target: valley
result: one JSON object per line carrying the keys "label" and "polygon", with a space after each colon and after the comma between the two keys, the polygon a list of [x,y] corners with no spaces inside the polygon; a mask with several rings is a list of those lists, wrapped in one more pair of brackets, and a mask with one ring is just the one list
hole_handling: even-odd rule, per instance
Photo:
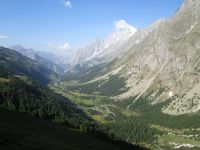
{"label": "valley", "polygon": [[[47,43],[46,51],[40,51],[18,45],[0,46],[0,150],[21,150],[25,149],[38,150],[56,149],[89,150],[141,150],[200,150],[200,0],[184,0],[181,6],[168,19],[160,19],[145,28],[135,28],[123,19],[114,22],[113,31],[103,38],[97,38],[86,45],[79,43],[74,49],[67,41],[62,46],[57,40]],[[70,1],[60,1],[70,10],[74,9]],[[73,35],[73,39],[83,38],[80,30],[75,29],[81,33]],[[49,29],[45,24],[45,29],[52,32],[61,27]],[[62,38],[60,34],[53,33],[56,38]],[[62,27],[62,23],[55,22],[53,28],[57,23]],[[7,36],[0,36],[0,41]],[[44,44],[35,43],[39,47]],[[47,39],[53,38],[49,36]]]}
{"label": "valley", "polygon": [[[112,139],[98,123],[81,108],[77,105],[84,101],[77,97],[80,103],[75,103],[74,98],[69,95],[65,96],[56,93],[46,86],[46,83],[34,80],[36,76],[29,73],[29,70],[33,71],[40,69],[41,65],[35,66],[35,62],[14,51],[1,47],[0,51],[0,55],[3,61],[0,65],[3,66],[0,71],[0,117],[0,149],[6,150],[9,149],[43,149],[55,149],[57,148],[64,149],[68,148],[73,149],[131,149],[146,149],[138,146],[131,145],[119,139]],[[21,58],[22,58],[24,64],[28,64],[26,67],[18,65],[19,70],[23,70],[23,73],[15,69],[16,64],[14,64],[15,60]],[[55,77],[44,76],[45,80],[50,79],[53,81]],[[91,106],[91,101],[84,104],[87,106]],[[14,59],[10,59],[11,55]],[[9,52],[9,57],[6,56]],[[91,144],[85,144],[91,142]]]}
{"label": "valley", "polygon": [[[150,104],[146,104],[145,100],[147,97],[140,98],[137,103],[132,103],[132,98],[121,101],[108,96],[97,93],[91,92],[89,95],[88,92],[89,91],[95,88],[87,84],[87,94],[83,93],[81,89],[77,88],[76,90],[71,87],[80,87],[80,84],[77,84],[77,82],[60,82],[58,81],[53,83],[50,87],[55,92],[67,97],[75,103],[90,116],[95,120],[100,123],[106,128],[107,132],[110,130],[115,130],[111,132],[115,138],[125,140],[134,144],[138,144],[142,145],[151,149],[177,149],[177,147],[188,149],[199,149],[199,129],[200,123],[199,118],[199,114],[195,114],[176,116],[172,116],[162,113],[162,106],[166,105],[166,102],[152,106]],[[128,110],[127,107],[130,103],[132,105]],[[170,98],[167,103],[170,103]],[[146,128],[146,132],[144,132]]]}

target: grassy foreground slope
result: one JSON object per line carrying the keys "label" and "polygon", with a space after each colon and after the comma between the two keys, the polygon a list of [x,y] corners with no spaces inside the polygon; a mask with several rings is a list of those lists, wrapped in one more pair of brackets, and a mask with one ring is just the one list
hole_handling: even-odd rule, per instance
{"label": "grassy foreground slope", "polygon": [[107,138],[95,137],[84,132],[82,132],[68,128],[63,125],[54,123],[40,119],[37,119],[31,116],[20,113],[4,110],[0,109],[0,149],[3,150],[28,150],[26,149],[33,150],[52,150],[56,149],[63,150],[109,150],[132,149],[139,150],[143,148],[135,147],[130,145],[115,143]]}

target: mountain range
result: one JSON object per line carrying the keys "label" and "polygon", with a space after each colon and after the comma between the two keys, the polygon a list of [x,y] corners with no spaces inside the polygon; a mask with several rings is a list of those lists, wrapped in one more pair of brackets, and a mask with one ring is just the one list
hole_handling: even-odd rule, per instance
{"label": "mountain range", "polygon": [[[174,16],[168,19],[160,19],[147,28],[145,29],[136,29],[123,20],[116,22],[114,31],[103,39],[96,39],[89,45],[84,48],[79,49],[75,55],[69,59],[64,60],[50,53],[37,51],[30,49],[26,49],[19,45],[9,47],[32,59],[51,70],[59,74],[66,72],[65,76],[71,76],[77,77],[77,74],[86,74],[89,76],[93,67],[102,68],[89,78],[85,84],[93,84],[99,82],[103,82],[101,86],[110,80],[110,76],[116,76],[124,80],[124,87],[121,87],[114,97],[117,100],[122,100],[131,97],[136,97],[134,101],[126,107],[128,108],[141,97],[146,97],[152,105],[172,99],[171,103],[161,109],[164,113],[176,115],[196,112],[200,110],[200,94],[198,89],[200,88],[199,79],[200,62],[199,61],[199,32],[200,14],[199,9],[200,5],[198,0],[186,0],[183,4],[177,11]],[[76,78],[76,80],[81,80],[80,78]],[[125,89],[121,91],[121,93],[120,89]]]}
{"label": "mountain range", "polygon": [[[123,20],[115,22],[115,30],[103,39],[98,38],[85,47],[78,49],[76,53],[70,58],[63,58],[47,52],[43,52],[30,49],[26,49],[19,45],[13,46],[9,48],[0,47],[0,108],[3,108],[2,114],[10,110],[20,114],[9,114],[18,118],[28,114],[37,117],[30,121],[38,123],[38,118],[42,120],[42,125],[44,120],[58,123],[58,125],[52,124],[57,130],[59,128],[62,132],[67,126],[68,134],[71,127],[74,131],[72,137],[77,137],[77,131],[81,133],[81,137],[93,138],[97,143],[107,143],[105,147],[118,147],[115,149],[141,149],[135,144],[149,149],[158,150],[162,149],[169,150],[181,149],[192,150],[198,150],[200,147],[200,89],[200,0],[185,0],[173,16],[167,19],[160,19],[145,29],[137,29]],[[0,135],[0,144],[10,143],[16,145],[14,140],[2,140]],[[73,138],[71,146],[81,150],[80,146]],[[88,144],[84,149],[98,149],[99,146]],[[48,127],[45,131],[49,132],[53,127]],[[0,116],[0,119],[5,121],[6,119]],[[36,138],[41,135],[37,132]],[[27,123],[23,125],[30,127]],[[12,132],[8,132],[10,136]]]}
{"label": "mountain range", "polygon": [[51,70],[59,74],[61,74],[65,71],[64,70],[61,66],[60,64],[61,62],[60,57],[48,52],[37,51],[33,49],[26,49],[20,45],[17,45],[13,46],[9,47],[9,48],[17,51],[25,56],[26,56],[32,59],[33,60],[37,61],[37,62]]}
{"label": "mountain range", "polygon": [[[163,102],[169,99],[172,99],[170,103],[162,108],[163,113],[175,115],[198,112],[200,109],[200,94],[199,90],[200,86],[199,70],[200,66],[199,58],[200,48],[200,36],[199,32],[200,28],[200,2],[197,0],[186,0],[183,5],[179,8],[174,16],[169,19],[161,19],[156,22],[146,29],[138,29],[137,32],[132,32],[131,36],[128,36],[122,43],[124,44],[113,44],[116,46],[108,46],[109,50],[102,48],[99,43],[99,48],[95,49],[96,44],[82,51],[85,55],[85,51],[89,52],[93,48],[92,56],[89,56],[81,63],[83,66],[86,61],[98,61],[95,64],[108,62],[109,69],[105,64],[99,73],[98,73],[84,84],[94,84],[100,81],[101,85],[96,86],[102,86],[108,82],[112,75],[122,78],[125,82],[125,86],[120,88],[126,89],[125,92],[119,92],[120,94],[113,97],[117,100],[122,100],[131,97],[137,97],[127,107],[131,107],[131,105],[142,97],[145,97],[152,105]],[[125,30],[121,28],[119,32],[123,31]],[[80,51],[79,54],[80,58],[82,58]],[[110,35],[111,37],[116,34],[115,33]],[[96,51],[103,52],[98,54]],[[90,72],[86,74],[89,76]],[[112,57],[109,56],[113,53]],[[107,57],[112,59],[107,59]],[[98,43],[102,42],[94,42]]]}

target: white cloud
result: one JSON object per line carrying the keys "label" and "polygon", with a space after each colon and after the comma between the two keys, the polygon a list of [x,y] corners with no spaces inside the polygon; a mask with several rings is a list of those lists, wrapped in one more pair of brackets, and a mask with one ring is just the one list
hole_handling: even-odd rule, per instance
{"label": "white cloud", "polygon": [[65,6],[66,7],[72,8],[72,4],[71,1],[65,1],[63,2]]}
{"label": "white cloud", "polygon": [[9,37],[5,35],[0,35],[0,39],[7,39]]}
{"label": "white cloud", "polygon": [[116,21],[114,22],[115,26],[115,29],[121,29],[125,27],[128,23],[124,20],[118,20],[120,21]]}
{"label": "white cloud", "polygon": [[70,47],[69,43],[65,42],[64,44],[60,44],[48,43],[47,46],[48,51],[54,53],[52,54],[60,55],[61,56],[66,55],[66,54],[70,48]]}
{"label": "white cloud", "polygon": [[64,43],[63,45],[59,45],[57,48],[61,50],[68,50],[70,47],[69,43]]}

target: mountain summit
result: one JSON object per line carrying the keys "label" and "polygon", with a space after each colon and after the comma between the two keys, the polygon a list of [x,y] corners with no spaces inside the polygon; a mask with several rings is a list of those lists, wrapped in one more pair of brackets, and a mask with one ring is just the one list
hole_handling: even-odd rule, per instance
{"label": "mountain summit", "polygon": [[101,63],[110,61],[118,56],[124,50],[119,49],[120,46],[132,36],[136,33],[137,29],[132,26],[129,24],[124,20],[121,20],[114,22],[115,26],[114,31],[111,33],[104,39],[103,40],[97,39],[89,45],[84,48],[78,50],[78,52],[73,56],[71,60],[70,60],[67,62],[73,66],[81,63],[85,63],[88,62],[94,64],[99,64]]}

